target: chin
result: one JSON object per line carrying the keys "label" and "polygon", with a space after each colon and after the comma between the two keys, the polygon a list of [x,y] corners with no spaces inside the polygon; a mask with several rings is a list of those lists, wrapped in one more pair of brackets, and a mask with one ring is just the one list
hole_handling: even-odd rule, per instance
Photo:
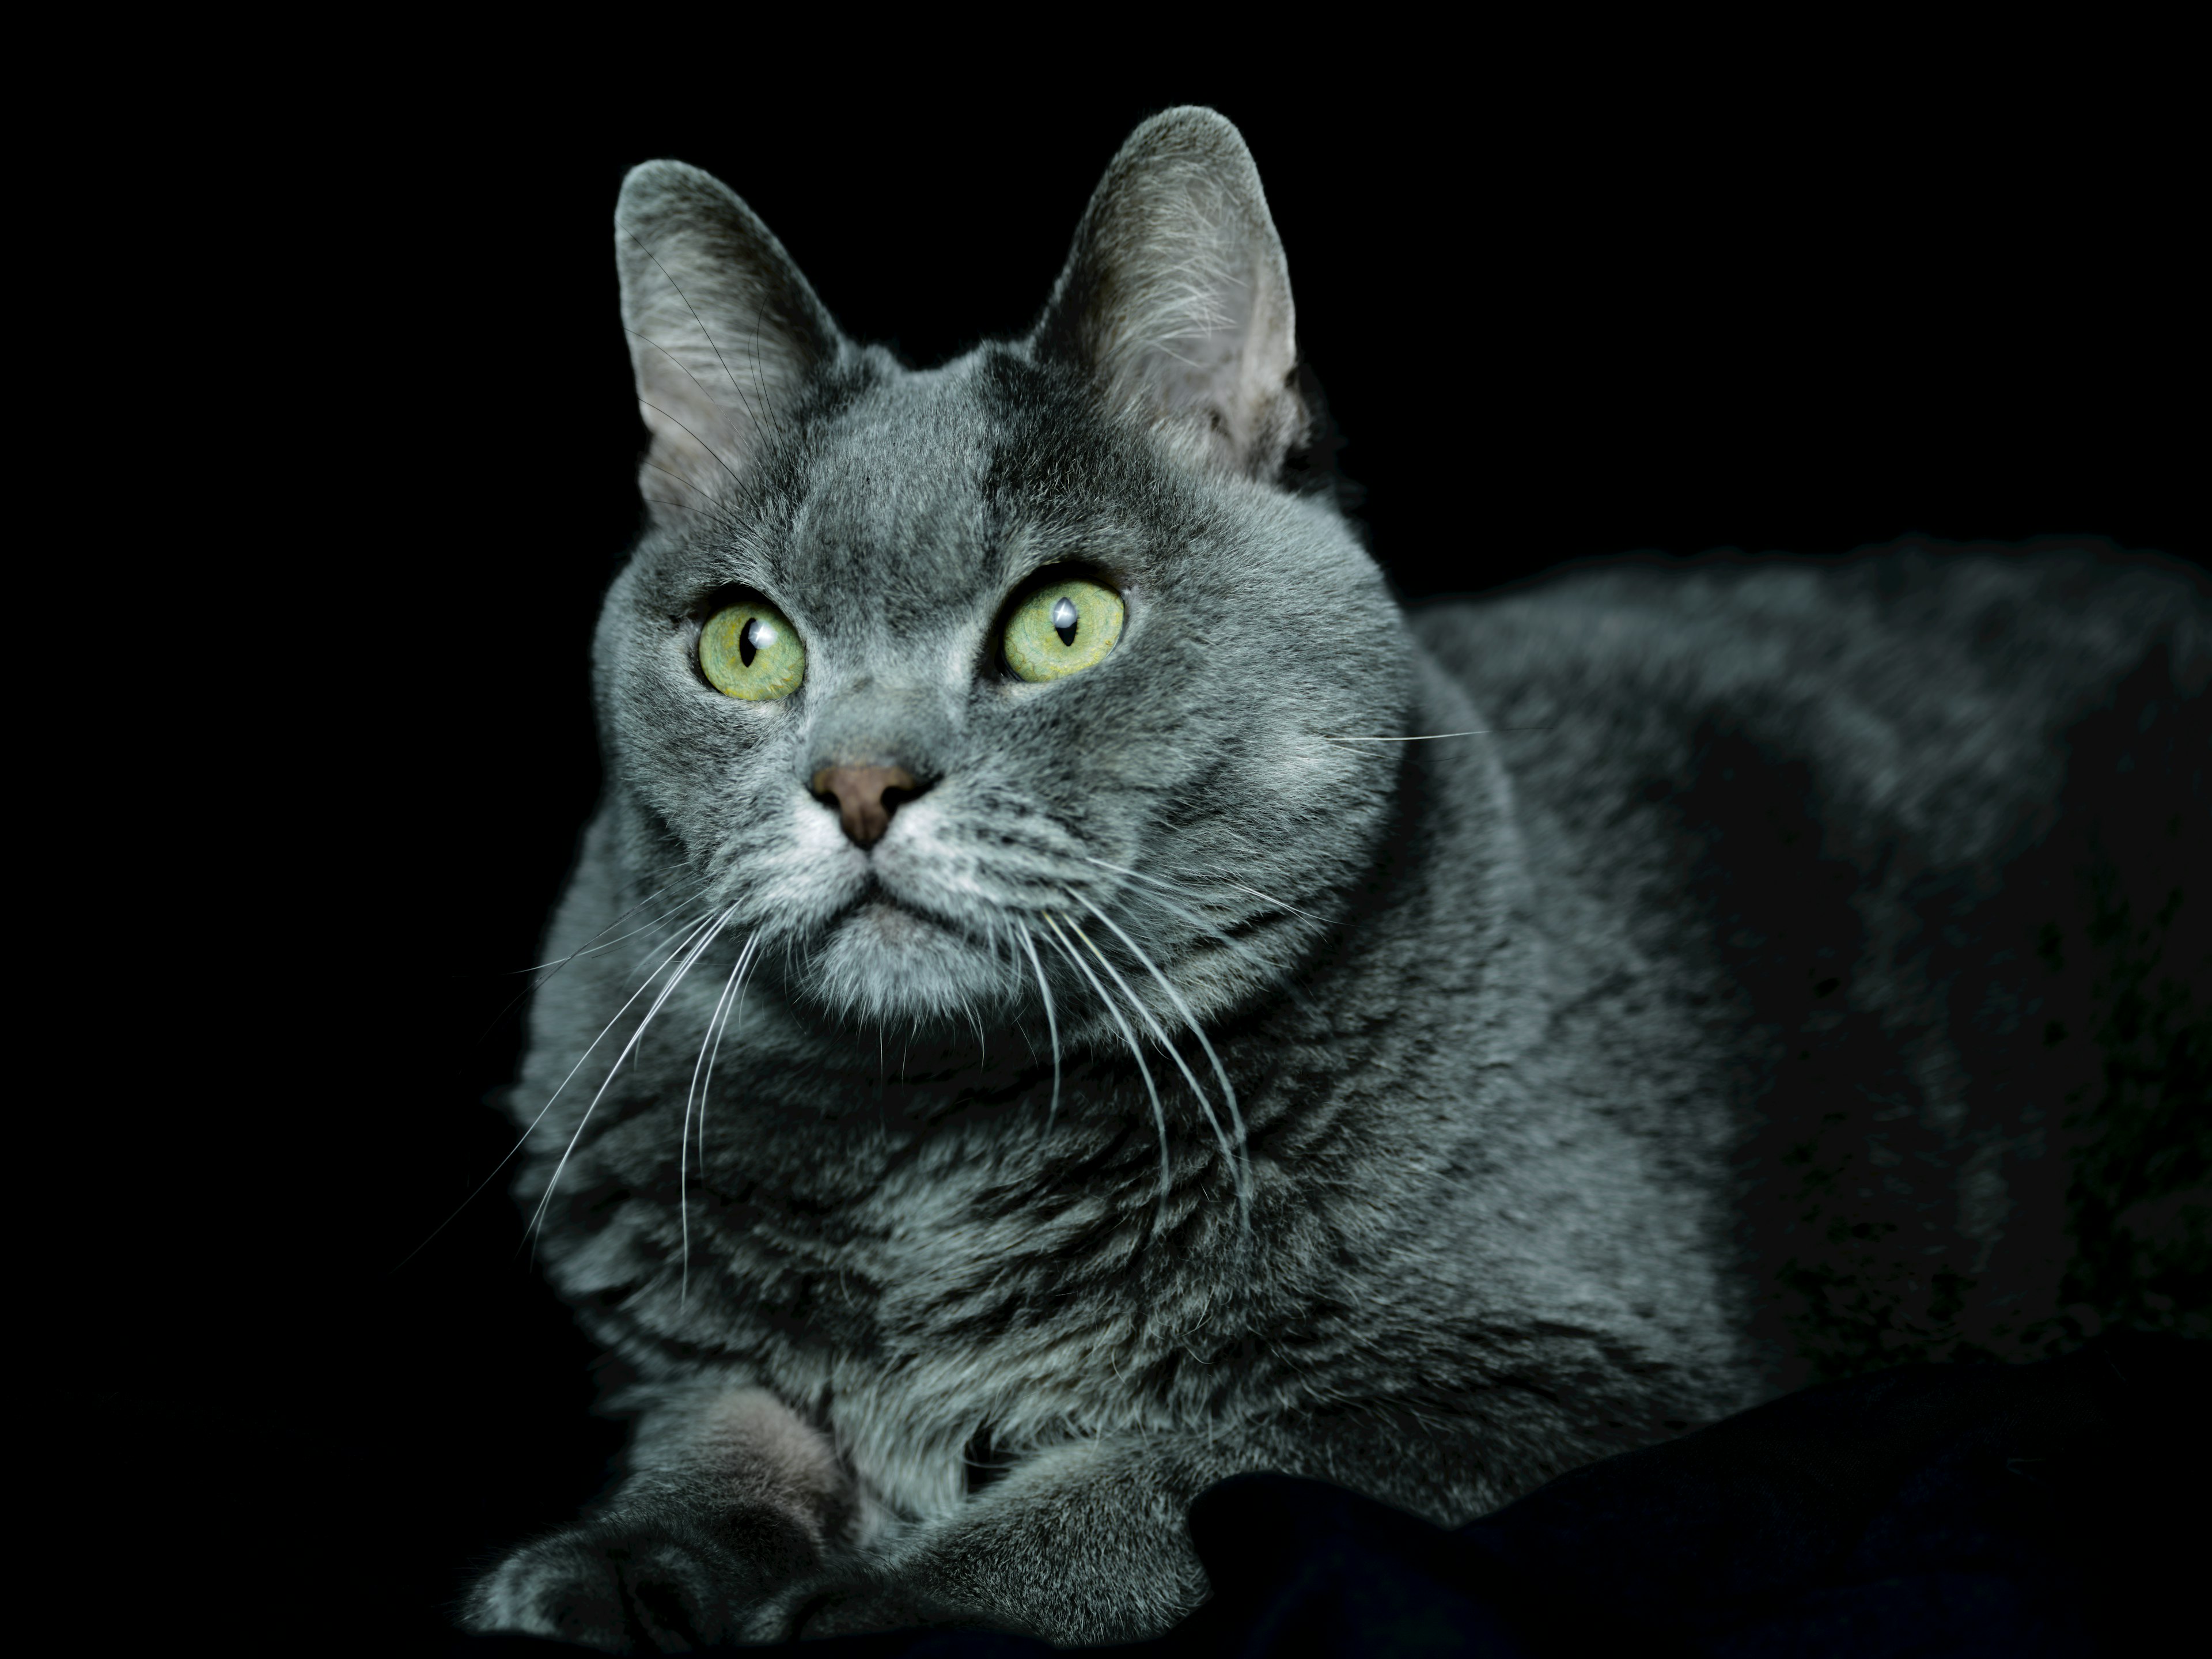
{"label": "chin", "polygon": [[967,1026],[972,1019],[1002,1012],[1018,996],[1019,988],[1005,954],[906,905],[874,898],[839,921],[811,963],[802,986],[806,998],[839,1024],[871,1030],[921,1031]]}

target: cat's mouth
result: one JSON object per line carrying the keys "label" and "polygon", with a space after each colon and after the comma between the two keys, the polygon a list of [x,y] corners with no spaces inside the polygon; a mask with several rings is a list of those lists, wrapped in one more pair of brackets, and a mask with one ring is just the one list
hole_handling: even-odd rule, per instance
{"label": "cat's mouth", "polygon": [[1004,969],[989,947],[955,919],[939,915],[872,882],[828,926],[805,982],[814,1001],[836,1018],[865,1027],[883,1023],[947,1025],[977,1009],[1005,1001],[1008,988]]}
{"label": "cat's mouth", "polygon": [[940,914],[908,895],[894,891],[872,872],[866,887],[833,917],[827,931],[831,934],[845,933],[856,942],[872,943],[896,949],[925,943],[940,947],[953,939],[978,944],[957,920]]}
{"label": "cat's mouth", "polygon": [[859,902],[842,921],[842,927],[859,930],[863,936],[891,945],[908,945],[924,938],[959,932],[944,922],[889,895],[878,887]]}

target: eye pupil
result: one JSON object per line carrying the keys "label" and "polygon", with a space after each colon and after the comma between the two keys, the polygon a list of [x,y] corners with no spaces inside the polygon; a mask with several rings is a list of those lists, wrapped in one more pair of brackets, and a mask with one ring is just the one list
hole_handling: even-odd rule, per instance
{"label": "eye pupil", "polygon": [[738,651],[741,665],[750,668],[757,653],[775,644],[775,631],[758,617],[748,620],[738,632]]}
{"label": "eye pupil", "polygon": [[1054,605],[1050,614],[1050,623],[1064,646],[1070,647],[1073,645],[1079,622],[1079,612],[1070,599],[1062,596]]}

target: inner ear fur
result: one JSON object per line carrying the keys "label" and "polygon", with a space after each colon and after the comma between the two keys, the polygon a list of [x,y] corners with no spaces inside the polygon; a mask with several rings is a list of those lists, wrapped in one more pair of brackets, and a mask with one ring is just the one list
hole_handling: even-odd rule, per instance
{"label": "inner ear fur", "polygon": [[1073,249],[1034,337],[1037,351],[1085,368],[1110,405],[1149,424],[1181,427],[1213,463],[1249,477],[1273,478],[1310,422],[1297,388],[1293,303],[1285,259],[1250,152],[1231,122],[1210,109],[1182,106],[1141,124],[1110,163],[1078,228]]}
{"label": "inner ear fur", "polygon": [[837,354],[842,338],[829,314],[775,236],[737,195],[713,175],[679,161],[663,160],[640,164],[624,179],[614,218],[623,316],[649,445],[641,471],[641,489],[657,520],[680,523],[714,495],[742,482],[761,441],[793,403],[807,377]]}

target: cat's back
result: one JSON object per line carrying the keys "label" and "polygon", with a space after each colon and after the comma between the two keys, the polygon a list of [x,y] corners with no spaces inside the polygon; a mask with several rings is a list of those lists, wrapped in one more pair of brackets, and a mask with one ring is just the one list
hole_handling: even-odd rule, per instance
{"label": "cat's back", "polygon": [[2057,1128],[2102,1091],[2095,986],[2124,979],[2112,939],[2142,938],[2144,958],[2179,974],[2207,948],[2201,912],[2179,902],[2212,829],[2212,604],[2201,573],[2096,544],[1965,554],[1915,543],[1838,565],[1790,561],[1626,562],[1574,570],[1492,598],[1417,610],[1415,635],[1468,692],[1508,777],[1542,928],[1577,994],[1558,1018],[1593,1092],[1642,1125],[1671,1097],[1728,1109],[1748,1244],[1758,1254],[1766,1334],[1837,1372],[1881,1358],[2029,1352],[2057,1327],[2066,1176]]}
{"label": "cat's back", "polygon": [[1504,732],[1517,785],[1556,806],[1596,805],[1624,787],[1656,793],[1719,734],[1744,742],[1767,763],[1805,766],[1832,830],[1856,836],[1911,838],[1939,862],[1973,859],[2010,834],[2060,787],[2069,728],[2136,675],[2163,681],[2170,696],[2193,699],[2212,677],[2212,598],[2201,574],[2169,562],[2118,555],[2102,543],[2003,552],[1952,552],[1918,541],[1838,564],[1790,560],[1624,561],[1577,568],[1488,599],[1435,605],[1414,611],[1414,632]]}

